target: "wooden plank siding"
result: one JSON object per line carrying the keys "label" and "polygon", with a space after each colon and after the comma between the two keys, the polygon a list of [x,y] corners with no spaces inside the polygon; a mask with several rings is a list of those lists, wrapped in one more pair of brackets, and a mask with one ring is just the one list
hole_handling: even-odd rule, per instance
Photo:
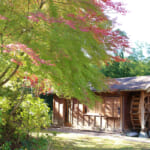
{"label": "wooden plank siding", "polygon": [[54,108],[53,113],[54,113],[53,116],[54,123],[60,125],[60,126],[64,125],[67,126],[69,125],[78,128],[98,129],[103,130],[115,130],[120,129],[120,97],[116,96],[110,97],[112,96],[104,95],[106,96],[102,96],[103,101],[102,102],[98,101],[94,104],[96,105],[91,109],[90,109],[85,105],[81,104],[80,102],[75,99],[72,99],[68,106],[67,100],[63,99],[64,98],[59,98],[56,96],[54,97],[53,108]]}
{"label": "wooden plank siding", "polygon": [[67,103],[68,100],[62,98],[54,97],[53,108],[53,119],[55,123],[60,125],[61,126],[71,126],[77,128],[83,129],[100,130],[127,131],[132,129],[133,127],[132,126],[130,114],[131,100],[132,96],[139,93],[140,92],[123,92],[119,94],[113,94],[109,93],[101,94],[102,102],[101,101],[97,101],[92,109],[89,109],[86,105],[82,104],[77,100],[75,99],[71,99],[73,100],[69,101],[69,106]]}
{"label": "wooden plank siding", "polygon": [[104,115],[106,119],[107,124],[106,126],[108,127],[105,127],[109,130],[116,130],[120,129],[120,100],[121,98],[117,96],[115,97],[104,97],[105,105],[105,110],[104,108],[105,112],[105,115]]}
{"label": "wooden plank siding", "polygon": [[[103,103],[102,103],[98,101],[95,104],[94,108],[92,109],[88,109],[87,106],[84,105],[80,103],[76,104],[74,104],[75,109],[73,111],[75,115],[73,116],[77,121],[72,124],[75,127],[89,127],[93,128],[96,127],[100,129],[111,129],[113,130],[120,129],[120,98],[118,97],[109,98],[105,97]],[[110,102],[111,100],[111,103],[108,102]],[[109,115],[107,114],[110,113]],[[119,111],[118,109],[119,107]],[[86,109],[86,113],[85,111]],[[108,101],[107,100],[108,98]],[[108,112],[109,111],[111,112]]]}
{"label": "wooden plank siding", "polygon": [[114,79],[119,83],[115,83],[111,86],[110,91],[106,92],[94,92],[97,96],[101,97],[102,101],[100,103],[100,98],[96,101],[94,107],[90,109],[85,105],[82,104],[77,100],[72,97],[71,102],[63,98],[59,98],[56,96],[54,96],[53,105],[53,122],[62,126],[63,125],[67,126],[68,125],[78,128],[85,128],[90,129],[88,128],[94,129],[96,128],[100,130],[117,130],[124,131],[135,130],[135,124],[139,123],[139,131],[141,130],[150,129],[150,87],[149,89],[150,76],[134,77],[120,78]]}
{"label": "wooden plank siding", "polygon": [[65,117],[64,113],[65,115],[65,106],[64,108],[65,104],[64,106],[65,100],[63,99],[61,99],[56,96],[54,96],[53,101],[53,124],[55,124],[63,126],[64,124],[64,119],[65,121],[64,115]]}

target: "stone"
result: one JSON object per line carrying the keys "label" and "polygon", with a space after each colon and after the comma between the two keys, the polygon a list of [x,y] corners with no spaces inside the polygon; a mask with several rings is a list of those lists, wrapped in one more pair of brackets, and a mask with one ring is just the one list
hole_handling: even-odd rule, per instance
{"label": "stone", "polygon": [[149,138],[148,134],[147,133],[147,132],[142,131],[139,133],[139,137],[145,138]]}
{"label": "stone", "polygon": [[135,131],[131,131],[126,134],[126,135],[130,137],[138,137],[139,135],[139,133]]}

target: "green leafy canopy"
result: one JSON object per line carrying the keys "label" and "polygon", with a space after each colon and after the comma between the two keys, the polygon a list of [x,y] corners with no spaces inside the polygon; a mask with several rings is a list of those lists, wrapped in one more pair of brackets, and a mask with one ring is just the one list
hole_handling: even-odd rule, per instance
{"label": "green leafy canopy", "polygon": [[[104,75],[99,70],[103,62],[112,57],[108,55],[107,50],[114,52],[118,48],[123,46],[127,48],[128,44],[127,39],[112,29],[112,24],[104,12],[106,10],[112,8],[119,12],[124,13],[124,10],[119,3],[114,3],[109,0],[102,0],[100,1],[90,0],[27,0],[4,0],[0,2],[0,35],[1,39],[0,41],[1,49],[0,58],[4,57],[4,67],[0,66],[0,71],[3,75],[4,70],[15,61],[14,66],[20,65],[14,72],[19,72],[22,77],[26,75],[25,72],[37,75],[39,79],[49,79],[51,83],[58,95],[62,95],[69,98],[74,97],[85,103],[89,103],[89,100],[95,100],[95,95],[91,90],[89,85],[98,90],[102,90],[106,88]],[[4,77],[0,79],[1,82],[8,78],[13,70],[12,66]]]}

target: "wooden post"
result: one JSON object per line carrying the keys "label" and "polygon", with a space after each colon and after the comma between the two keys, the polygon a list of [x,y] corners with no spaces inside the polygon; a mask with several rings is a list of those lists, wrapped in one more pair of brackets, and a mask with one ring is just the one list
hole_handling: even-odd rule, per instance
{"label": "wooden post", "polygon": [[82,111],[82,126],[84,126],[84,115],[85,111],[84,113],[84,107],[85,107],[83,103],[82,108],[83,108]]}
{"label": "wooden post", "polygon": [[94,127],[96,127],[96,116],[94,116]]}
{"label": "wooden post", "polygon": [[73,117],[74,113],[73,115],[74,111],[73,109],[74,101],[73,99],[71,102],[71,109],[72,115],[71,113],[72,119],[72,126],[73,124]]}
{"label": "wooden post", "polygon": [[56,110],[55,105],[55,99],[53,97],[53,124],[55,120],[55,114],[56,116],[55,112],[55,108]]}
{"label": "wooden post", "polygon": [[100,116],[100,129],[102,129],[102,116]]}
{"label": "wooden post", "polygon": [[79,101],[77,101],[77,125],[79,125]]}
{"label": "wooden post", "polygon": [[83,127],[84,125],[84,114],[83,116]]}
{"label": "wooden post", "polygon": [[58,101],[58,115],[60,115],[60,101]]}
{"label": "wooden post", "polygon": [[90,114],[88,117],[88,126],[90,126]]}
{"label": "wooden post", "polygon": [[64,99],[63,102],[63,126],[65,126],[65,117],[66,107],[66,103]]}
{"label": "wooden post", "polygon": [[124,112],[123,107],[124,109],[123,104],[124,104],[123,101],[124,100],[122,95],[120,98],[120,131],[123,131],[123,127],[124,119],[123,114]]}
{"label": "wooden post", "polygon": [[113,128],[115,131],[115,118],[112,120],[114,121]]}
{"label": "wooden post", "polygon": [[140,112],[141,116],[140,114],[141,126],[141,131],[144,131],[145,127],[145,121],[144,114],[145,116],[144,102],[144,91],[141,91],[140,104]]}

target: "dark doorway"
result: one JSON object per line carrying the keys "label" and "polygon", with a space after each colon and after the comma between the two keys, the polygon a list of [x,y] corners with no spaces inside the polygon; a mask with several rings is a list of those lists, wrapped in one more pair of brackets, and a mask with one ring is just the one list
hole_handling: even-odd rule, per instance
{"label": "dark doorway", "polygon": [[49,114],[51,121],[53,117],[52,118],[53,112],[53,94],[40,94],[39,98],[40,97],[42,99],[44,99],[44,102],[47,103],[47,104],[50,109]]}

